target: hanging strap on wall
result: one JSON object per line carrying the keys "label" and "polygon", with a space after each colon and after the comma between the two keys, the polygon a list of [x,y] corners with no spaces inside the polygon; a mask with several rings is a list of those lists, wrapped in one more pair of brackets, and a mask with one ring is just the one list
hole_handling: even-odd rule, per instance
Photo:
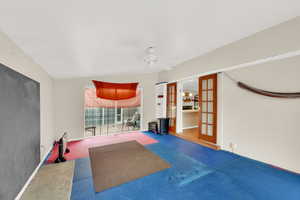
{"label": "hanging strap on wall", "polygon": [[224,75],[237,84],[237,86],[241,88],[252,92],[257,94],[270,97],[281,98],[300,98],[300,92],[285,93],[279,92],[273,92],[260,89],[250,86],[242,82],[238,81],[237,81],[227,74],[228,73],[223,72]]}

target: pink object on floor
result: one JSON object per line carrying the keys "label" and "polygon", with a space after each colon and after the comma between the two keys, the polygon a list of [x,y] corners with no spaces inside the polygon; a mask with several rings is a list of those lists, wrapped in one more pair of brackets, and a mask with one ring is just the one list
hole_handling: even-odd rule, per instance
{"label": "pink object on floor", "polygon": [[[157,143],[158,141],[140,132],[129,132],[131,133],[126,133],[118,134],[110,136],[97,136],[84,139],[76,141],[68,142],[67,146],[70,150],[70,152],[66,154],[65,155],[66,160],[72,160],[89,156],[88,149],[88,148],[92,147],[101,146],[117,143],[124,142],[132,140],[136,140],[138,142],[143,145],[154,144],[152,143]],[[53,163],[57,157],[58,155],[58,145],[56,145],[53,149],[47,161],[47,163]]]}

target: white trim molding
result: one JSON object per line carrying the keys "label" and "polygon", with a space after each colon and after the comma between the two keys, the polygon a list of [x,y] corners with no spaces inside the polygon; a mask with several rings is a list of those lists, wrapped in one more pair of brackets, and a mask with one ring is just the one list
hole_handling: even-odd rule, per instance
{"label": "white trim molding", "polygon": [[270,62],[274,61],[281,60],[298,56],[300,56],[300,50],[296,50],[296,51],[289,52],[277,55],[271,56],[253,61],[248,62],[240,64],[227,67],[220,67],[216,70],[214,70],[197,74],[183,78],[176,80],[169,81],[168,83],[171,83],[186,80],[203,76],[211,74],[219,73],[233,70],[241,68],[249,67],[253,66]]}
{"label": "white trim molding", "polygon": [[187,129],[198,128],[198,125],[194,126],[184,127],[182,127],[183,130]]}
{"label": "white trim molding", "polygon": [[100,135],[90,136],[86,136],[79,138],[74,138],[68,139],[68,142],[78,141],[91,138],[95,137],[110,136],[118,135],[123,134],[135,132],[147,131],[147,129],[141,129],[137,130],[131,130],[124,132],[119,132],[111,133],[108,135]]}
{"label": "white trim molding", "polygon": [[182,125],[182,98],[183,86],[182,81],[178,81],[177,84],[177,97],[176,114],[176,133],[182,133],[183,130]]}

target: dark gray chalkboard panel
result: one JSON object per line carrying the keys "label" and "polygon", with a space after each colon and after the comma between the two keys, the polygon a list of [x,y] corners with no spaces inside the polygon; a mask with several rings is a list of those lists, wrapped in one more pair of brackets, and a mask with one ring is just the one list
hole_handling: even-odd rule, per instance
{"label": "dark gray chalkboard panel", "polygon": [[39,83],[5,66],[0,63],[0,200],[11,200],[15,198],[34,170],[38,165],[40,161],[40,87]]}

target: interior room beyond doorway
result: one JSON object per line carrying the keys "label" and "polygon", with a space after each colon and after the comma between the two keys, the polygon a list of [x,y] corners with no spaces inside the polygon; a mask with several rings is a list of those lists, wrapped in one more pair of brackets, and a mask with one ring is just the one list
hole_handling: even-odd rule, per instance
{"label": "interior room beyond doorway", "polygon": [[194,139],[198,139],[198,133],[197,135],[199,116],[199,107],[198,84],[198,80],[197,78],[195,79],[191,79],[187,80],[182,83],[182,110],[181,108],[182,114],[182,127],[183,131],[182,135],[184,135],[189,138]]}
{"label": "interior room beyond doorway", "polygon": [[199,78],[192,78],[194,79],[189,79],[182,82],[182,107],[181,111],[182,117],[182,133],[179,133],[175,135],[186,140],[201,144],[214,149],[219,149],[219,147],[214,144],[211,143],[204,140],[199,137],[200,135],[199,123],[201,119],[200,118],[200,112],[201,106],[199,103]]}

